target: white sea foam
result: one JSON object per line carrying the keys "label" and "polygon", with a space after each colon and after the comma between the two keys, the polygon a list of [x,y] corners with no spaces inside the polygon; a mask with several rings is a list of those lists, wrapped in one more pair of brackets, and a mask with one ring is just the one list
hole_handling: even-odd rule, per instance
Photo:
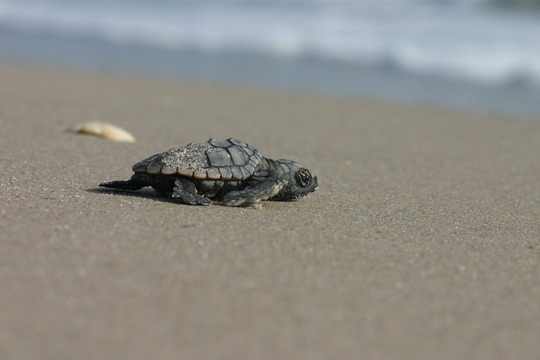
{"label": "white sea foam", "polygon": [[174,50],[191,49],[206,51],[240,52],[285,59],[305,57],[352,64],[369,65],[421,74],[455,78],[496,85],[521,84],[540,86],[540,17],[499,11],[482,6],[483,0],[435,1],[409,0],[394,1],[388,0],[256,0],[250,1],[228,0],[204,0],[194,1],[150,0],[117,1],[107,0],[58,0],[54,2],[38,0],[0,0],[0,26],[5,29],[75,37],[83,37],[122,44],[141,44]]}

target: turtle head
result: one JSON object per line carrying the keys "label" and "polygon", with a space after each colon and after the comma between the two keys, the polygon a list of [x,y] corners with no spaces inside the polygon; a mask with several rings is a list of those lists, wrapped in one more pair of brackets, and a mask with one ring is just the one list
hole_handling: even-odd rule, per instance
{"label": "turtle head", "polygon": [[290,160],[281,159],[276,161],[278,165],[279,176],[284,182],[284,186],[277,195],[272,198],[274,200],[291,200],[301,198],[314,191],[318,188],[318,182],[317,177],[311,174],[309,170],[305,168],[300,164]]}

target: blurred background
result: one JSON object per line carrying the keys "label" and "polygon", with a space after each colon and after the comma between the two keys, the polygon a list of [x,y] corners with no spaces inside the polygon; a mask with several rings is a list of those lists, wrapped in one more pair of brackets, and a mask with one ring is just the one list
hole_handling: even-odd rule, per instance
{"label": "blurred background", "polygon": [[488,113],[501,113],[540,120],[540,0],[211,0],[0,0],[0,61],[44,65],[141,76],[153,76],[211,83],[226,83],[324,93],[415,104],[431,104]]}

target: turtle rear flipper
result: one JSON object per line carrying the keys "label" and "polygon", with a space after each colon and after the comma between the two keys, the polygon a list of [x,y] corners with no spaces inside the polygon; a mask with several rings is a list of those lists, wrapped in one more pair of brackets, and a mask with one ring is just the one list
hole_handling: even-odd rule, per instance
{"label": "turtle rear flipper", "polygon": [[267,200],[279,193],[279,192],[285,185],[283,181],[279,179],[278,173],[275,171],[264,170],[257,173],[250,179],[247,187],[242,190],[232,191],[226,194],[223,198],[224,204],[228,206],[248,206],[261,201]]}
{"label": "turtle rear flipper", "polygon": [[187,204],[194,205],[210,205],[211,201],[205,197],[197,194],[197,192],[195,184],[188,180],[182,179],[175,180],[175,185],[171,196],[174,198],[179,198],[183,202]]}
{"label": "turtle rear flipper", "polygon": [[128,180],[126,181],[118,181],[106,182],[99,184],[99,186],[104,187],[117,189],[126,190],[138,190],[146,186],[147,186],[147,184],[143,184],[137,181],[132,180]]}

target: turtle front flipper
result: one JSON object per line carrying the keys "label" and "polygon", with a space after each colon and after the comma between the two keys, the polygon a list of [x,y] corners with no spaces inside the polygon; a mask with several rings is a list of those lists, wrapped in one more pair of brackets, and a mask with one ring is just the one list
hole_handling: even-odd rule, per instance
{"label": "turtle front flipper", "polygon": [[276,195],[285,185],[283,181],[279,179],[277,171],[264,170],[259,172],[250,178],[248,185],[242,190],[232,191],[226,194],[223,198],[224,204],[228,206],[248,206],[268,199]]}
{"label": "turtle front flipper", "polygon": [[174,198],[179,198],[183,203],[193,205],[210,205],[211,201],[205,197],[197,194],[197,190],[195,184],[189,180],[181,179],[176,179],[174,188],[171,196]]}

